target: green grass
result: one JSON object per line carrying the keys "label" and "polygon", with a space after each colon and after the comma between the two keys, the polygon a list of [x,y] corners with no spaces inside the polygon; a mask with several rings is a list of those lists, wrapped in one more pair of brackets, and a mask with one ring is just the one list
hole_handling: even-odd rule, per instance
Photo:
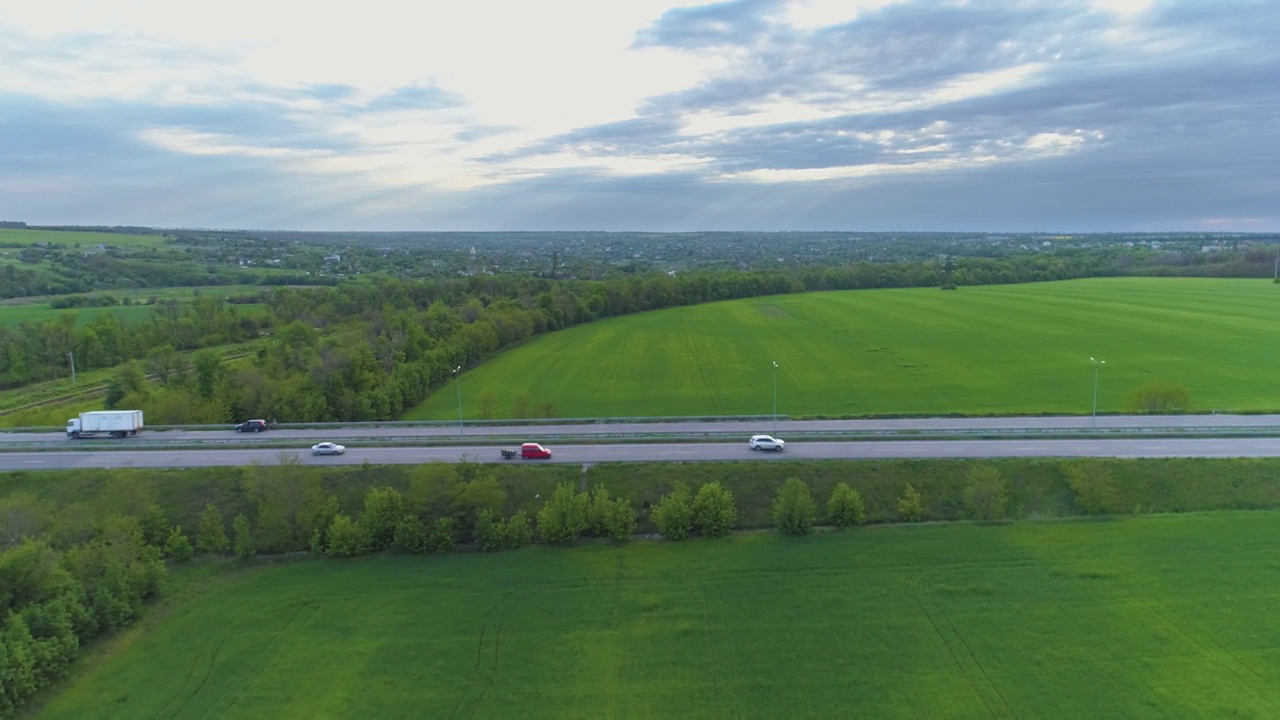
{"label": "green grass", "polygon": [[165,237],[158,235],[136,235],[96,232],[5,229],[0,229],[0,243],[32,245],[41,242],[79,247],[92,246],[102,243],[118,247],[135,247],[164,246],[167,241]]}
{"label": "green grass", "polygon": [[155,310],[154,306],[111,306],[62,309],[54,309],[47,303],[35,304],[0,306],[0,325],[16,326],[24,321],[44,322],[50,320],[55,320],[64,313],[77,314],[77,326],[82,326],[98,314],[106,313],[114,315],[123,323],[135,322],[145,320]]}
{"label": "green grass", "polygon": [[[1098,412],[1122,412],[1128,392],[1150,381],[1173,382],[1189,389],[1193,410],[1268,411],[1280,409],[1280,387],[1273,378],[1280,352],[1280,287],[1263,280],[1117,278],[1021,285],[965,287],[956,292],[916,289],[817,293],[760,298],[673,309],[602,321],[543,336],[465,373],[460,381],[466,417],[480,417],[479,400],[487,391],[498,399],[492,417],[511,417],[514,396],[527,394],[532,416],[548,401],[560,417],[769,414],[773,411],[774,374],[771,362],[777,360],[777,409],[784,415],[1090,413],[1094,381],[1093,356],[1106,361],[1098,381]],[[445,419],[458,416],[454,388],[443,387],[406,415],[407,419]]]}
{"label": "green grass", "polygon": [[1274,623],[1274,599],[1280,591],[1280,516],[1269,512],[1151,517],[1104,522],[1023,523],[1003,526],[896,526],[794,539],[767,534],[673,544],[643,541],[624,548],[530,549],[512,553],[307,562],[249,569],[170,609],[151,631],[123,641],[45,707],[45,718],[169,717],[556,718],[1006,717],[1061,718],[1277,717],[1280,713],[1280,624]]}
{"label": "green grass", "polygon": [[[190,301],[198,295],[208,297],[231,297],[241,295],[254,294],[265,291],[269,292],[273,288],[257,285],[216,285],[207,286],[148,288],[102,290],[71,294],[77,296],[83,295],[91,297],[108,296],[119,298],[130,298],[138,302],[143,302],[152,297],[162,300]],[[0,313],[6,312],[6,306],[48,306],[48,301],[51,296],[29,296],[0,301]]]}

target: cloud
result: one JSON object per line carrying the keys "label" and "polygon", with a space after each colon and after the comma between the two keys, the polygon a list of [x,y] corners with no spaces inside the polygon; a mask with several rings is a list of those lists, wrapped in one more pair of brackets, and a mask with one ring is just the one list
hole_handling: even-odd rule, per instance
{"label": "cloud", "polygon": [[128,8],[77,26],[32,6],[0,24],[0,215],[36,222],[108,222],[270,227],[689,229],[693,228],[1072,229],[1203,227],[1280,227],[1274,169],[1280,160],[1280,99],[1274,89],[1280,3],[1244,0],[1229,7],[1194,1],[1051,0],[735,0],[678,7],[642,0],[610,13],[585,0],[557,0],[544,8],[510,10],[503,30],[489,23],[498,7],[482,4],[400,23],[374,42],[335,21],[312,16],[301,33],[274,12],[250,26],[232,21],[252,5],[234,2],[225,23],[209,15],[207,37],[163,9]]}

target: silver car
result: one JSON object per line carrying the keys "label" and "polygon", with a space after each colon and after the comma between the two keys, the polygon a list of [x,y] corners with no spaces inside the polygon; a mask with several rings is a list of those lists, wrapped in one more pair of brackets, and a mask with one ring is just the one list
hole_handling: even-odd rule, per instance
{"label": "silver car", "polygon": [[750,438],[749,442],[749,446],[752,450],[759,451],[769,450],[779,452],[783,451],[785,444],[783,440],[767,435],[755,435]]}
{"label": "silver car", "polygon": [[321,442],[311,447],[312,455],[340,455],[344,454],[346,448],[342,445],[330,442]]}

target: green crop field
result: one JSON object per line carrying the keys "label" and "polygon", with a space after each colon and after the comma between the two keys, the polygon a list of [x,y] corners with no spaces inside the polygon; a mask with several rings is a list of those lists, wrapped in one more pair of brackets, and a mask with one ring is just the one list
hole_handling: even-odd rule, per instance
{"label": "green crop field", "polygon": [[[1098,380],[1098,411],[1121,411],[1131,390],[1152,381],[1174,383],[1188,389],[1193,411],[1266,411],[1280,409],[1280,387],[1274,372],[1280,357],[1280,286],[1261,280],[1109,278],[1022,285],[963,287],[954,292],[914,289],[813,293],[741,300],[665,310],[597,322],[546,335],[463,374],[461,384],[465,416],[482,417],[481,397],[493,397],[492,417],[512,417],[514,397],[528,395],[530,417],[549,402],[559,417],[770,414],[773,410],[773,361],[777,361],[777,409],[783,415],[1090,413],[1094,383],[1093,356],[1106,361]],[[457,418],[456,388],[445,386],[405,416],[411,420]]]}
{"label": "green crop field", "polygon": [[1280,516],[1273,512],[1235,512],[1081,522],[881,527],[795,539],[766,534],[680,543],[639,542],[627,547],[532,548],[510,553],[306,562],[229,572],[203,592],[175,602],[146,632],[131,632],[45,707],[45,718],[171,717],[558,718],[1008,717],[1051,718],[1280,717],[1280,624],[1274,622],[1275,598],[1280,592]]}
{"label": "green crop field", "polygon": [[108,313],[117,316],[122,323],[134,322],[146,319],[154,310],[154,306],[114,306],[59,309],[54,309],[47,303],[20,305],[0,305],[0,325],[8,325],[15,326],[24,321],[42,322],[56,319],[61,315],[67,313],[77,315],[77,325],[83,325],[97,314]]}
{"label": "green crop field", "polygon": [[0,229],[0,244],[11,244],[34,245],[40,242],[53,243],[70,246],[91,246],[104,243],[110,246],[129,247],[162,246],[168,241],[161,235],[135,235],[114,233],[76,231],[27,230],[21,229]]}

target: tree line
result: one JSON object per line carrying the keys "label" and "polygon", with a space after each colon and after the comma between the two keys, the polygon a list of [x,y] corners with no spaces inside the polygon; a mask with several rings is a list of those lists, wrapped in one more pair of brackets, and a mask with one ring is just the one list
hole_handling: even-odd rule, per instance
{"label": "tree line", "polygon": [[[113,384],[112,406],[144,409],[153,423],[222,423],[250,417],[273,417],[289,422],[390,420],[422,401],[432,389],[448,381],[457,367],[469,368],[538,334],[604,318],[706,302],[809,291],[1013,283],[1135,273],[1119,266],[1117,251],[1011,257],[1000,258],[953,258],[947,262],[857,263],[851,265],[755,271],[699,271],[679,274],[615,275],[602,280],[561,280],[521,274],[479,275],[443,280],[407,280],[384,277],[318,289],[279,288],[263,295],[265,311],[261,315],[239,312],[222,298],[199,298],[188,306],[165,302],[148,322],[126,325],[104,313],[78,328],[71,314],[44,323],[26,322],[15,328],[0,328],[0,380],[11,386],[67,374],[65,353],[75,350],[78,368],[108,367],[135,359],[139,364],[123,369]],[[249,365],[231,367],[211,362],[209,356],[178,357],[183,351],[242,341],[269,332],[272,336]],[[516,404],[537,415],[554,415],[554,407],[531,408]],[[161,377],[158,385],[139,380],[149,374]]]}

